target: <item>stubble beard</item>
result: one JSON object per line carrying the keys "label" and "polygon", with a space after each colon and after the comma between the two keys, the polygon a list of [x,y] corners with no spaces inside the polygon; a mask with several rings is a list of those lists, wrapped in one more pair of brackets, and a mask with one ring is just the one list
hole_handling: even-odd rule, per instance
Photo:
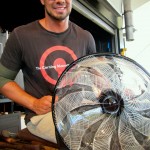
{"label": "stubble beard", "polygon": [[71,11],[71,10],[67,12],[67,13],[63,15],[64,14],[60,15],[62,14],[58,15],[55,15],[51,12],[46,9],[46,13],[47,13],[49,17],[55,20],[60,21],[64,20],[70,15]]}

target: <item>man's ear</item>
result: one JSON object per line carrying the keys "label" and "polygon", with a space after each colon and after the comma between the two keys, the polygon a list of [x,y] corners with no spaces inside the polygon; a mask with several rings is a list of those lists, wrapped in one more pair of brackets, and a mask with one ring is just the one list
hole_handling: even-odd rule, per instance
{"label": "man's ear", "polygon": [[40,0],[42,5],[44,5],[44,0]]}

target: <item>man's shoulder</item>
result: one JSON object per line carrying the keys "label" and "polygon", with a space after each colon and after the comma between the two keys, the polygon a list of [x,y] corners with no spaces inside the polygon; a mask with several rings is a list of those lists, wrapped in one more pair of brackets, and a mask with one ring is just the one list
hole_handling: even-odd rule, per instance
{"label": "man's shoulder", "polygon": [[21,25],[15,28],[14,29],[15,32],[19,32],[22,31],[20,32],[26,31],[24,32],[29,31],[33,31],[31,30],[35,29],[36,25],[37,27],[38,21],[39,20],[37,20],[23,25]]}
{"label": "man's shoulder", "polygon": [[91,33],[89,31],[81,27],[75,23],[70,21],[71,28],[75,30],[77,30],[75,31],[80,33],[80,35],[84,34],[82,35],[89,35]]}

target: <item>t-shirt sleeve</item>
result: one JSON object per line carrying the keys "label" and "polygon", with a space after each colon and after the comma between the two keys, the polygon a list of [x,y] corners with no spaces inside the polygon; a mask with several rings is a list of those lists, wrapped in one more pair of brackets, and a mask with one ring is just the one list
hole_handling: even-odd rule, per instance
{"label": "t-shirt sleeve", "polygon": [[91,54],[96,53],[96,46],[95,41],[93,36],[89,31],[88,34],[88,38],[89,36],[88,41],[88,54]]}
{"label": "t-shirt sleeve", "polygon": [[13,71],[19,71],[19,70],[21,67],[21,58],[22,56],[21,51],[21,47],[19,42],[19,38],[17,38],[17,34],[16,34],[15,30],[11,32],[7,41],[6,42],[3,53],[2,54],[1,59],[0,61],[2,65],[9,69]]}
{"label": "t-shirt sleeve", "polygon": [[4,86],[6,83],[14,80],[17,74],[17,72],[10,70],[5,67],[0,63],[0,88]]}

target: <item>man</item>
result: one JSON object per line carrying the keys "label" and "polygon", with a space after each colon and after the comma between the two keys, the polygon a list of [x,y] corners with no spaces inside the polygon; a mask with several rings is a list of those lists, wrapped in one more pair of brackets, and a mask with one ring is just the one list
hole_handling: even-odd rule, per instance
{"label": "man", "polygon": [[[0,62],[0,92],[4,95],[10,99],[26,108],[26,112],[25,123],[29,123],[31,118],[36,115],[43,115],[51,112],[52,94],[56,83],[58,78],[66,67],[72,62],[78,58],[82,56],[96,52],[95,44],[94,40],[92,36],[89,32],[82,29],[70,21],[69,20],[69,16],[71,12],[72,6],[72,0],[40,0],[45,9],[45,18],[29,23],[29,24],[18,27],[13,30],[8,39],[3,53]],[[14,80],[17,74],[20,69],[22,70],[24,79],[24,84],[25,88],[23,90]]]}

